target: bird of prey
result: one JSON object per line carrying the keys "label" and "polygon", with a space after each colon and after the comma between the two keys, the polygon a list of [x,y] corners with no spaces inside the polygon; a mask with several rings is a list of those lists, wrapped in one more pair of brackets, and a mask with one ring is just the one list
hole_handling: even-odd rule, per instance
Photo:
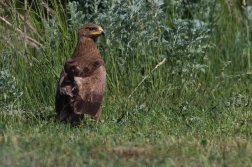
{"label": "bird of prey", "polygon": [[95,42],[100,35],[104,35],[104,32],[101,26],[92,23],[88,23],[81,28],[78,33],[78,42],[73,54],[70,58],[66,61],[61,73],[56,93],[55,102],[55,109],[57,113],[56,120],[63,122],[69,121],[71,123],[75,123],[79,121],[84,118],[84,114],[87,114],[94,118],[97,122],[99,120],[101,109],[101,104],[103,97],[105,89],[106,83],[106,73],[103,60],[102,59],[99,51],[96,46]]}

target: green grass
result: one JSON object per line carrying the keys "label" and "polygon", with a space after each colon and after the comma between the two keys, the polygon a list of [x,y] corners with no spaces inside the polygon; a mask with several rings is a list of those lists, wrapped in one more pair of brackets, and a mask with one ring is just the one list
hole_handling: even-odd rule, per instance
{"label": "green grass", "polygon": [[[0,44],[1,51],[0,56],[0,166],[98,166],[251,166],[252,162],[252,103],[252,86],[250,30],[251,22],[243,15],[240,6],[222,1],[203,0],[192,5],[183,5],[170,1],[158,4],[152,1],[146,5],[137,0],[128,1],[118,4],[108,0],[103,15],[99,15],[98,7],[92,14],[78,13],[75,4],[70,4],[67,8],[56,0],[50,0],[53,14],[48,17],[45,9],[36,1],[30,11],[28,20],[36,32],[27,26],[27,35],[37,40],[42,46],[38,49],[31,46],[25,48],[21,34],[15,28],[22,30],[23,24],[22,20],[17,19],[16,13],[23,14],[22,4],[12,1],[13,5],[22,6],[17,8],[11,6],[6,9],[6,19],[13,22],[12,26],[6,25],[4,21],[0,21],[1,40],[6,41],[6,36],[10,41]],[[54,122],[54,100],[56,85],[63,63],[72,53],[76,44],[76,33],[80,25],[90,21],[94,21],[102,25],[106,32],[106,36],[99,39],[97,43],[105,63],[107,74],[107,86],[102,107],[101,121],[97,123],[87,115],[79,126],[72,127],[68,124],[61,124]],[[197,20],[203,21],[208,26],[197,27]],[[188,10],[194,20],[186,19]],[[155,68],[166,57],[165,63]],[[79,6],[86,12],[85,6]],[[64,12],[65,7],[71,12]]]}
{"label": "green grass", "polygon": [[50,111],[35,113],[19,113],[12,115],[6,113],[2,113],[0,119],[0,142],[1,158],[0,162],[1,166],[133,166],[239,166],[251,166],[252,148],[251,141],[252,113],[241,108],[220,113],[218,117],[201,114],[195,116],[187,116],[181,117],[171,109],[163,111],[159,108],[155,110],[143,111],[137,115],[132,115],[126,120],[118,123],[104,115],[100,123],[96,124],[88,116],[78,127],[71,127],[67,124],[62,124],[54,123],[54,112]]}

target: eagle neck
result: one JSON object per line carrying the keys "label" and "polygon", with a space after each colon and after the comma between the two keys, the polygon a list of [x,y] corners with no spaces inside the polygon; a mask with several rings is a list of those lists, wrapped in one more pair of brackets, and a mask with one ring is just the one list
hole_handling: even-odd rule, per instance
{"label": "eagle neck", "polygon": [[93,53],[91,52],[96,52],[98,49],[97,48],[94,40],[90,38],[85,37],[81,37],[78,41],[77,45],[74,52],[73,57],[78,57],[82,56],[81,57],[90,55],[91,54]]}

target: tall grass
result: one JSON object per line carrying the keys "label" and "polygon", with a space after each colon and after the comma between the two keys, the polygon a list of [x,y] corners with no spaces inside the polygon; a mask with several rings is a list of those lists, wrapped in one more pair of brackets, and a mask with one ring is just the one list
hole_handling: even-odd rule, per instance
{"label": "tall grass", "polygon": [[[70,57],[76,44],[78,29],[85,23],[92,21],[102,25],[106,31],[106,37],[99,39],[98,45],[106,64],[108,76],[107,91],[107,99],[119,96],[122,104],[145,76],[147,76],[156,65],[166,57],[167,62],[154,72],[137,88],[137,93],[131,98],[134,105],[138,105],[150,103],[163,97],[163,105],[178,105],[185,102],[191,104],[190,100],[195,101],[195,97],[205,96],[212,101],[230,98],[235,88],[237,93],[246,89],[247,84],[238,86],[235,81],[245,79],[249,76],[250,64],[250,37],[248,21],[239,14],[240,9],[231,10],[230,5],[223,2],[211,1],[183,4],[178,1],[164,2],[159,0],[147,1],[128,1],[117,3],[110,1],[103,1],[103,8],[98,1],[88,6],[81,5],[77,2],[72,2],[65,5],[56,0],[51,0],[49,5],[36,0],[29,8],[29,16],[27,22],[27,36],[31,36],[40,45],[27,41],[28,47],[24,48],[23,37],[17,29],[21,30],[24,23],[21,18],[24,8],[17,8],[18,2],[14,1],[11,3],[5,2],[5,5],[9,5],[5,12],[12,24],[11,26],[2,21],[2,27],[8,28],[8,34],[2,35],[4,41],[10,38],[11,44],[1,45],[2,51],[1,57],[4,62],[1,68],[10,70],[12,75],[15,76],[19,91],[24,93],[17,101],[24,108],[31,109],[40,108],[44,106],[53,106],[54,100],[54,94],[59,73],[65,60]],[[244,26],[239,26],[241,22]],[[105,103],[110,102],[105,99]],[[149,104],[147,107],[153,108]]]}
{"label": "tall grass", "polygon": [[[251,75],[251,17],[250,7],[240,3],[218,0],[181,1],[177,0],[166,1],[158,0],[138,0],[116,1],[112,0],[96,1],[75,1],[63,4],[58,0],[48,0],[49,4],[44,1],[36,0],[26,6],[29,12],[24,11],[23,2],[14,0],[10,1],[0,1],[0,35],[1,39],[0,72],[0,166],[144,166],[249,166],[251,162],[251,96],[252,92]],[[102,105],[102,119],[97,125],[88,117],[77,127],[71,127],[67,124],[59,124],[54,122],[54,97],[59,74],[66,59],[70,57],[76,44],[78,29],[87,22],[94,22],[100,24],[105,30],[107,36],[99,38],[97,44],[105,63],[107,74],[107,85],[106,94]],[[23,20],[25,12],[27,18]]]}

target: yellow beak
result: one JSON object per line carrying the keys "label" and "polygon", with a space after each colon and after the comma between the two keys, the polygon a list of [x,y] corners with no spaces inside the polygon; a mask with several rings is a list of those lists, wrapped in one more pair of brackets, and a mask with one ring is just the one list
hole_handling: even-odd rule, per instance
{"label": "yellow beak", "polygon": [[105,35],[105,34],[104,30],[100,27],[97,29],[99,30],[92,33],[94,35]]}

